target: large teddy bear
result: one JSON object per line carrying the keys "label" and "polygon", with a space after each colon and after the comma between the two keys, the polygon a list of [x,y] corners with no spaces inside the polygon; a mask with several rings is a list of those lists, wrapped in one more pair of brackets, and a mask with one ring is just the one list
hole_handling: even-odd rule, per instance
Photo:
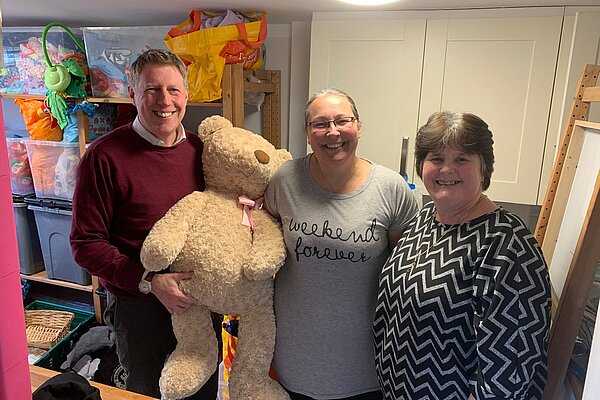
{"label": "large teddy bear", "polygon": [[180,286],[183,291],[196,299],[197,303],[180,315],[173,315],[172,320],[178,344],[164,366],[160,381],[161,395],[167,399],[179,399],[197,392],[212,374],[218,363],[218,346],[211,320],[211,311],[221,314],[240,315],[237,349],[230,376],[229,389],[231,399],[268,400],[290,399],[285,390],[268,376],[275,340],[275,322],[273,308],[273,276],[283,264],[286,256],[281,225],[257,204],[274,172],[292,156],[285,150],[276,150],[265,138],[240,128],[234,128],[228,120],[219,116],[213,116],[204,120],[197,129],[204,143],[203,165],[206,187],[205,192],[194,192],[178,202],[154,226],[143,244],[141,260],[145,268],[151,271],[159,271],[169,267],[172,272],[194,271],[193,278],[181,281]]}

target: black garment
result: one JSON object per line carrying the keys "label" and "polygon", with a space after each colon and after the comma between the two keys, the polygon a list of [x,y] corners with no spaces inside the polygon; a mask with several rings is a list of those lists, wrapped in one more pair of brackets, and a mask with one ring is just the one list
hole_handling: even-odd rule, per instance
{"label": "black garment", "polygon": [[[360,395],[348,397],[349,398],[337,399],[340,400],[382,400],[384,395],[379,391],[375,391],[377,392],[373,392],[365,393]],[[314,400],[313,398],[300,394],[288,391],[287,392],[289,395],[291,400]]]}
{"label": "black garment", "polygon": [[49,379],[34,391],[32,396],[33,400],[101,400],[99,389],[92,386],[86,379],[74,372],[65,372]]}
{"label": "black garment", "polygon": [[69,352],[65,361],[61,364],[60,369],[65,370],[72,368],[76,365],[81,358],[87,355],[93,359],[96,358],[102,358],[97,355],[105,355],[110,348],[114,346],[114,333],[106,326],[95,326],[81,336],[77,341],[73,349]]}
{"label": "black garment", "polygon": [[[171,316],[157,298],[150,293],[142,299],[120,299],[109,293],[104,317],[107,325],[114,330],[116,337],[117,352],[121,364],[128,373],[126,381],[126,390],[157,398],[160,398],[159,381],[162,369],[169,354],[175,349],[177,342],[173,332]],[[215,372],[196,394],[186,399],[190,400],[212,400],[216,399],[218,388],[218,370],[215,364]]]}

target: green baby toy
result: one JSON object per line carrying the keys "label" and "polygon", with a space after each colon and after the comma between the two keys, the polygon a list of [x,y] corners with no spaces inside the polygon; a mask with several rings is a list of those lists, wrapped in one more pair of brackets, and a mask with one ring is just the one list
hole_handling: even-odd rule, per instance
{"label": "green baby toy", "polygon": [[45,85],[48,90],[47,94],[46,103],[52,115],[58,122],[62,130],[67,124],[67,106],[65,98],[68,96],[76,98],[85,98],[87,95],[83,87],[86,78],[84,73],[75,58],[68,58],[64,60],[59,64],[53,65],[47,52],[46,39],[48,31],[53,27],[57,26],[66,31],[80,49],[85,52],[84,46],[75,36],[67,26],[56,22],[52,22],[46,26],[42,34],[42,44],[43,52],[47,65],[44,75],[44,79]]}

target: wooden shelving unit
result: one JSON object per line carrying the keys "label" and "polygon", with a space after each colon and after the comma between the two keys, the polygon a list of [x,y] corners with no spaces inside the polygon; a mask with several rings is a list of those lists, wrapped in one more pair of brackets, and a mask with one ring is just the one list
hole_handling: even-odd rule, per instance
{"label": "wooden shelving unit", "polygon": [[54,285],[87,292],[93,292],[93,285],[84,285],[53,279],[48,278],[45,270],[38,273],[30,275],[20,274],[20,278],[24,279]]}
{"label": "wooden shelving unit", "polygon": [[[198,107],[221,108],[223,116],[228,119],[237,127],[244,127],[244,93],[260,92],[265,94],[265,99],[262,107],[263,125],[263,136],[277,148],[281,147],[281,126],[280,111],[281,107],[280,86],[280,70],[266,70],[244,71],[241,64],[226,64],[222,83],[223,93],[222,102],[214,102],[206,103],[192,102],[188,103],[188,107]],[[90,97],[86,99],[92,103],[115,104],[132,104],[132,100],[128,98],[106,98]],[[87,137],[87,116],[80,110],[77,115],[80,129],[80,139]],[[45,100],[45,95],[11,94],[0,94],[0,98],[17,98]],[[259,79],[260,83],[248,82],[247,78],[252,75]],[[85,150],[85,140],[80,140],[82,155]]]}
{"label": "wooden shelving unit", "polygon": [[[265,99],[262,107],[263,123],[263,136],[277,148],[281,147],[280,132],[280,71],[268,70],[244,71],[242,64],[226,64],[222,84],[223,94],[221,102],[199,103],[188,103],[188,107],[203,107],[222,108],[222,115],[231,121],[235,127],[244,127],[244,92],[265,92]],[[103,304],[96,290],[100,285],[97,277],[92,276],[92,285],[81,285],[47,278],[45,270],[35,275],[21,275],[22,278],[52,285],[66,287],[92,293],[96,320],[102,321]],[[88,116],[81,111],[77,111],[78,131],[80,154],[84,155],[88,132]],[[101,98],[91,97],[86,99],[93,103],[116,104],[132,104],[132,100],[128,98]],[[45,96],[41,95],[13,94],[0,94],[0,98],[17,98],[45,100]],[[251,74],[259,79],[260,83],[245,81]]]}

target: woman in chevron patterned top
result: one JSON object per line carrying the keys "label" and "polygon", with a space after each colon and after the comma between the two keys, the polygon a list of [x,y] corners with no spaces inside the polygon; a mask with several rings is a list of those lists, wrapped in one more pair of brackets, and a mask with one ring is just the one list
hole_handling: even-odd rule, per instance
{"label": "woman in chevron patterned top", "polygon": [[531,400],[541,398],[547,375],[547,350],[550,322],[551,291],[547,267],[540,248],[529,230],[519,217],[501,208],[482,193],[489,187],[494,161],[492,133],[484,121],[472,114],[441,112],[432,115],[417,134],[415,156],[417,171],[432,199],[412,221],[385,264],[381,274],[374,327],[377,372],[385,399],[428,400],[513,399]]}

